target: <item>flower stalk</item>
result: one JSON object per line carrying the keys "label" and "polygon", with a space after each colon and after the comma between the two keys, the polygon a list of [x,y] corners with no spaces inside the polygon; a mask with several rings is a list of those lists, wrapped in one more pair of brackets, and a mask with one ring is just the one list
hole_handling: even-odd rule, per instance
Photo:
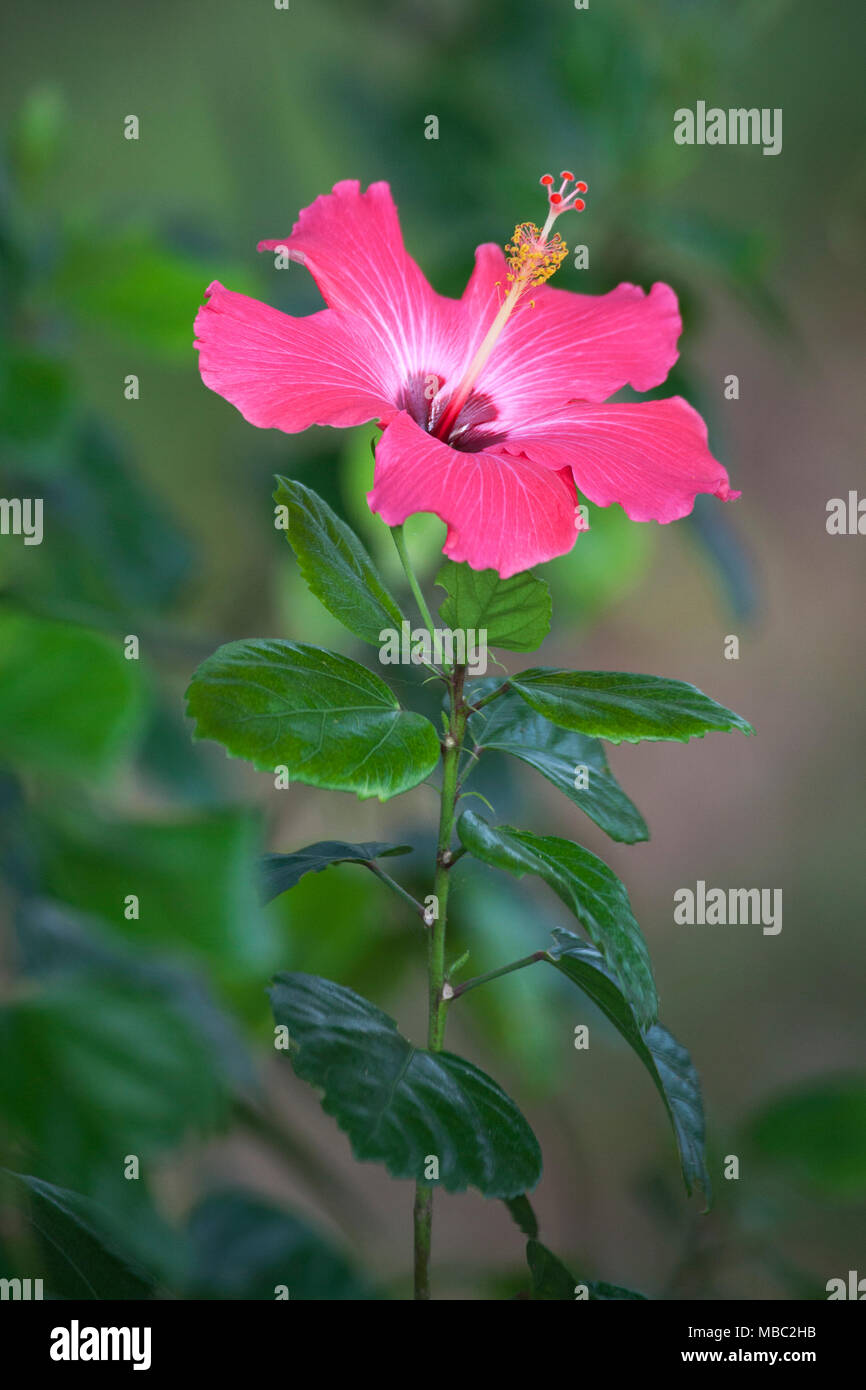
{"label": "flower stalk", "polygon": [[408,553],[402,524],[390,528],[407,580],[422,618],[432,639],[434,635],[434,626],[432,617],[412,566]]}
{"label": "flower stalk", "polygon": [[540,950],[507,965],[470,979],[456,986],[449,986],[451,992],[448,996],[449,1000],[456,999],[471,989],[533,964],[541,960],[550,958],[548,950]]}
{"label": "flower stalk", "polygon": [[[428,1049],[433,1052],[441,1051],[444,1043],[448,993],[446,986],[446,932],[450,869],[455,857],[451,847],[458,795],[458,770],[465,734],[468,711],[463,695],[466,667],[458,664],[448,676],[450,704],[447,731],[442,742],[442,784],[440,798],[440,814],[433,887],[437,911],[428,938]],[[414,1296],[417,1301],[430,1299],[429,1272],[432,1238],[433,1188],[419,1180],[416,1186],[414,1209]]]}
{"label": "flower stalk", "polygon": [[[427,963],[428,987],[428,1049],[434,1052],[443,1050],[447,1002],[445,952],[449,870],[455,859],[450,847],[459,792],[459,767],[469,712],[463,693],[466,665],[456,665],[444,676],[449,694],[449,711],[446,731],[441,744],[442,770],[439,823],[433,885],[435,912],[431,922],[422,908],[423,921],[429,925]],[[416,1185],[413,1213],[414,1243],[414,1299],[422,1301],[430,1299],[430,1264],[432,1241],[433,1187],[419,1179]],[[434,623],[409,557],[402,524],[390,528],[407,580],[420,614],[432,638]],[[421,906],[404,892],[415,907]]]}

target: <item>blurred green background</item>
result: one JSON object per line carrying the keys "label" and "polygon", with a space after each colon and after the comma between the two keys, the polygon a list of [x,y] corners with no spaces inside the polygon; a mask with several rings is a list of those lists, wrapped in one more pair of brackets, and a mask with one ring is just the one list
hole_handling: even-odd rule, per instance
{"label": "blurred green background", "polygon": [[[474,994],[450,1023],[449,1043],[492,1073],[529,1115],[546,1158],[537,1200],[545,1240],[580,1273],[667,1298],[814,1298],[852,1267],[866,1273],[863,890],[862,539],[826,535],[826,503],[863,479],[856,330],[863,317],[864,133],[859,86],[865,13],[856,0],[609,0],[578,12],[568,0],[293,0],[289,10],[230,0],[120,8],[103,0],[9,2],[2,17],[4,154],[0,182],[0,495],[45,499],[44,544],[0,536],[0,1166],[0,1254],[5,1272],[44,1273],[57,1294],[270,1297],[279,1282],[297,1299],[407,1296],[412,1190],[352,1161],[345,1140],[274,1052],[264,986],[275,969],[309,969],[367,993],[416,1037],[423,1027],[423,969],[417,936],[373,878],[347,865],[308,879],[265,911],[257,905],[256,856],[330,837],[410,840],[420,851],[398,865],[424,892],[436,799],[425,786],[384,806],[298,787],[287,791],[188,736],[181,694],[194,667],[224,639],[283,635],[350,650],[350,639],[307,593],[272,518],[272,474],[299,476],[356,526],[397,585],[387,530],[366,511],[371,432],[260,433],[199,382],[191,324],[210,278],[298,314],[320,305],[303,268],[277,271],[255,242],[287,234],[299,209],[342,177],[391,182],[408,246],[440,292],[460,294],[478,241],[500,241],[539,212],[538,175],[570,166],[590,184],[589,210],[566,229],[589,247],[589,270],[564,265],[556,283],[583,292],[666,279],[680,294],[686,327],[671,383],[701,409],[742,501],[726,508],[702,498],[693,518],[667,528],[629,524],[617,509],[597,513],[571,555],[543,568],[556,600],[541,663],[644,670],[689,680],[754,721],[759,737],[613,749],[613,768],[650,823],[649,844],[616,847],[523,767],[492,758],[477,781],[502,819],[575,837],[603,856],[626,881],[653,955],[665,1022],[691,1050],[704,1082],[716,1203],[708,1216],[684,1195],[665,1115],[642,1068],[589,1006],[530,971]],[[434,1292],[472,1300],[521,1289],[522,1244],[501,1203],[438,1197]],[[455,892],[454,952],[470,946],[474,974],[541,945],[562,917],[545,888],[516,887],[463,864]],[[674,145],[673,111],[696,103],[784,109],[784,153]],[[696,882],[783,889],[784,928],[674,926],[673,891]],[[406,528],[422,572],[433,574],[445,528],[421,517]],[[85,1283],[60,1252],[87,1247]],[[574,1025],[592,1023],[590,1052],[573,1050]],[[726,635],[740,636],[740,660],[724,660]],[[140,660],[123,659],[126,636],[139,637]],[[740,377],[739,400],[722,395],[728,373]],[[140,139],[123,139],[127,115],[139,116]],[[722,1177],[729,1154],[740,1156],[739,1180]],[[439,116],[439,140],[423,138],[429,114]]]}

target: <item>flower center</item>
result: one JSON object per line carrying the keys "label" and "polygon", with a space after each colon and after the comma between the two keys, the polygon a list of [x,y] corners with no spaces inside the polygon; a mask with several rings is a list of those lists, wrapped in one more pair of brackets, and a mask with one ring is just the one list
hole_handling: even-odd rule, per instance
{"label": "flower center", "polygon": [[[433,430],[437,438],[446,439],[515,307],[527,290],[545,283],[555,272],[567,253],[568,248],[558,233],[550,234],[556,217],[569,210],[583,211],[585,203],[580,194],[587,192],[586,182],[576,181],[571,171],[562,171],[559,191],[552,191],[553,177],[547,173],[540,179],[541,185],[548,190],[548,215],[541,231],[534,223],[519,223],[506,247],[509,286],[506,296],[486,334]],[[571,182],[576,186],[566,193]]]}
{"label": "flower center", "polygon": [[[471,391],[442,441],[462,452],[477,452],[503,442],[506,436],[501,427],[497,427],[498,411],[493,401],[487,395]],[[443,390],[445,379],[441,373],[422,371],[409,378],[401,389],[396,402],[399,409],[405,410],[426,432],[438,436],[437,424],[442,413],[448,407],[448,399]]]}

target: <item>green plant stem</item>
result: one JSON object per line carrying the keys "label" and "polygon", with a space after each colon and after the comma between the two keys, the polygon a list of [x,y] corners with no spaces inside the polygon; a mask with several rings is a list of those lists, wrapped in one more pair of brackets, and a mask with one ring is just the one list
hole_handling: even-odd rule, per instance
{"label": "green plant stem", "polygon": [[470,713],[476,713],[493,701],[509,691],[510,687],[510,681],[506,680],[503,684],[470,706],[468,706]]}
{"label": "green plant stem", "polygon": [[425,915],[425,907],[394,879],[382,869],[373,861],[360,861],[378,878],[412,907],[413,911],[424,921]]}
{"label": "green plant stem", "polygon": [[408,555],[402,524],[390,528],[392,536],[408,582],[423,620],[432,638],[434,631],[433,621]]}
{"label": "green plant stem", "polygon": [[414,1223],[414,1299],[424,1301],[430,1299],[430,1289],[429,1274],[432,1232],[432,1217],[433,1189],[418,1182],[415,1193],[413,1219]]}
{"label": "green plant stem", "polygon": [[[440,815],[433,889],[436,900],[436,914],[428,940],[428,985],[429,997],[428,1048],[435,1053],[443,1048],[447,1008],[445,996],[445,956],[449,869],[453,859],[451,846],[458,792],[458,769],[468,713],[463,696],[466,666],[456,666],[449,676],[450,708],[448,728],[442,744],[443,774],[440,805]],[[419,1181],[416,1187],[414,1211],[415,1270],[415,1300],[425,1300],[430,1298],[429,1272],[432,1230],[433,1188]]]}
{"label": "green plant stem", "polygon": [[428,1047],[435,1052],[443,1047],[446,1008],[442,993],[445,977],[445,948],[450,865],[454,857],[450,848],[454,825],[458,786],[458,767],[465,729],[466,717],[462,696],[465,667],[458,666],[449,682],[451,693],[451,712],[448,731],[442,745],[443,775],[434,885],[437,914],[430,933],[428,960],[429,1006]]}
{"label": "green plant stem", "polygon": [[548,951],[540,950],[532,954],[507,965],[468,980],[453,988],[453,994],[449,997],[454,1000],[468,991],[480,985],[526,967],[548,957]]}

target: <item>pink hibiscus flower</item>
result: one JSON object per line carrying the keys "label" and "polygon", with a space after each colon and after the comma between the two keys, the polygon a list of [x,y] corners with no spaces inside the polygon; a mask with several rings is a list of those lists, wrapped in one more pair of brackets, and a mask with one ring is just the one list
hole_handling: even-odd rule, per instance
{"label": "pink hibiscus flower", "polygon": [[658,282],[648,294],[627,282],[597,298],[545,285],[568,250],[551,226],[563,211],[582,208],[584,187],[566,172],[558,192],[547,175],[548,215],[543,229],[521,223],[505,252],[493,243],[478,247],[474,272],[460,301],[437,295],[405,248],[389,185],[378,182],[362,193],[358,181],[343,181],[304,210],[285,241],[262,241],[258,250],[283,249],[311,271],[329,307],[306,317],[295,318],[213,282],[194,323],[202,378],[256,426],[298,432],[316,424],[347,428],[375,420],[382,426],[369,505],[391,527],[417,512],[434,512],[448,527],[443,553],[476,569],[494,568],[503,578],[569,551],[580,528],[579,494],[601,506],[619,502],[632,520],[668,522],[690,513],[697,493],[733,498],[726,472],[708,450],[706,425],[682,397],[639,403],[604,403],[627,383],[640,392],[661,384],[676,359],[681,323],[674,291]]}

